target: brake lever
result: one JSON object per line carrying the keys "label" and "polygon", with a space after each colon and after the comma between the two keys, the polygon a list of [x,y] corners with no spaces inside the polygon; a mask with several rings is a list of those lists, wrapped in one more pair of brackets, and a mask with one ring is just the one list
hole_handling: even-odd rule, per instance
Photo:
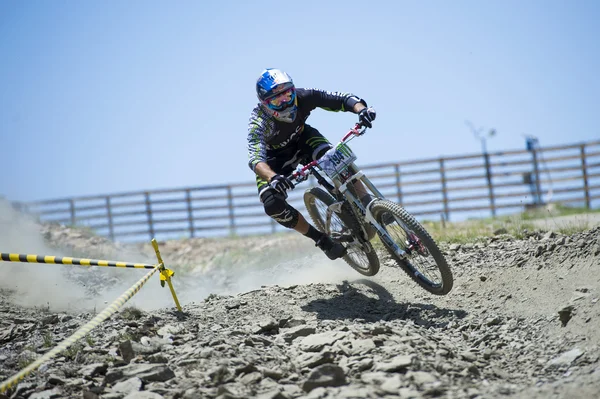
{"label": "brake lever", "polygon": [[296,183],[300,183],[307,180],[308,178],[308,173],[304,172],[302,172],[302,168],[299,164],[296,168],[296,171],[292,172],[289,176],[288,178],[291,179],[295,179]]}
{"label": "brake lever", "polygon": [[357,133],[356,135],[359,136],[361,136],[365,134],[367,129],[367,126],[363,125],[362,122],[358,122],[355,126],[355,129]]}

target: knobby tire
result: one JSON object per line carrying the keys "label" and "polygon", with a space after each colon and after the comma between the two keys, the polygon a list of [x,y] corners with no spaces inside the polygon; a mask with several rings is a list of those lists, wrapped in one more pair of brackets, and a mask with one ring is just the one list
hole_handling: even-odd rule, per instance
{"label": "knobby tire", "polygon": [[[389,220],[389,216],[384,217],[385,213],[392,214],[396,219],[395,221],[402,230],[406,233],[407,229],[413,232],[419,239],[429,252],[429,256],[425,257],[417,253],[409,256],[405,259],[401,259],[380,235],[381,240],[385,247],[396,262],[417,284],[429,292],[436,295],[445,295],[451,291],[453,284],[453,276],[445,258],[434,240],[420,223],[409,213],[404,208],[397,204],[387,200],[376,200],[370,208],[375,218],[389,234],[384,221]],[[417,271],[411,260],[415,263],[420,259],[427,259],[431,256],[441,276],[441,283],[433,282],[419,271]],[[406,243],[396,242],[397,245],[405,249]],[[403,224],[397,223],[398,219]]]}

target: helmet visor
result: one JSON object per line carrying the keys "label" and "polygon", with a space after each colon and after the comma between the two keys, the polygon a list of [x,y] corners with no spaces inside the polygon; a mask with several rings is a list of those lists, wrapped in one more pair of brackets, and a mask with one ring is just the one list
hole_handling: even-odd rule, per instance
{"label": "helmet visor", "polygon": [[270,109],[279,111],[284,109],[295,103],[296,95],[295,89],[293,87],[278,94],[266,100],[265,103]]}

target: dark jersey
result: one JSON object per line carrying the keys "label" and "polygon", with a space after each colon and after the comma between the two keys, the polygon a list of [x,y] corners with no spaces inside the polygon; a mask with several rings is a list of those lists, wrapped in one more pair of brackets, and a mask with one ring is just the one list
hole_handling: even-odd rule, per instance
{"label": "dark jersey", "polygon": [[311,111],[318,107],[330,111],[351,111],[356,103],[361,102],[366,105],[365,101],[349,93],[329,92],[321,90],[296,88],[297,100],[297,115],[294,122],[290,123],[282,122],[267,114],[259,103],[253,110],[249,122],[248,143],[249,165],[253,171],[257,163],[266,162],[267,158],[277,157],[278,153],[285,157],[289,152],[285,151],[288,146],[296,144],[305,127],[305,123]]}

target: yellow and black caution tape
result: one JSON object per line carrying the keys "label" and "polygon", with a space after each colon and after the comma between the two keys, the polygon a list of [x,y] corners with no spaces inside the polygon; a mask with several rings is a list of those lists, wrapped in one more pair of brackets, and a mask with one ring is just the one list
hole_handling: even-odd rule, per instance
{"label": "yellow and black caution tape", "polygon": [[166,268],[159,251],[157,241],[152,238],[152,242],[159,264],[153,265],[138,263],[131,263],[79,258],[34,255],[26,254],[0,253],[0,260],[12,262],[42,263],[91,266],[153,269],[131,287],[103,311],[54,348],[16,374],[0,384],[0,394],[13,387],[46,362],[69,347],[111,316],[140,290],[153,274],[160,270],[160,283],[163,288],[166,280],[178,310],[182,311],[171,281],[174,272]]}
{"label": "yellow and black caution tape", "polygon": [[178,310],[182,311],[171,281],[171,277],[175,274],[172,270],[166,268],[160,254],[156,239],[152,239],[152,243],[158,260],[158,265],[153,265],[141,263],[132,263],[113,261],[82,258],[63,257],[28,254],[6,253],[0,253],[0,261],[34,263],[60,264],[69,265],[94,266],[113,267],[124,268],[153,269],[158,268],[160,271],[160,283],[163,288],[166,280],[168,284],[172,295]]}
{"label": "yellow and black caution tape", "polygon": [[132,263],[102,260],[82,258],[62,257],[27,254],[5,253],[0,253],[0,260],[4,261],[15,262],[37,263],[60,264],[69,265],[92,266],[112,267],[123,268],[154,269],[157,266],[140,263]]}
{"label": "yellow and black caution tape", "polygon": [[54,348],[39,358],[22,370],[8,379],[0,383],[0,394],[13,387],[38,368],[44,363],[48,361],[58,354],[65,350],[111,316],[140,290],[141,288],[157,270],[160,270],[160,265],[155,265],[153,270],[148,273],[118,298],[104,310],[90,321],[80,328],[72,335],[63,341]]}
{"label": "yellow and black caution tape", "polygon": [[171,281],[171,277],[175,274],[172,270],[166,268],[160,254],[156,239],[152,239],[152,243],[158,260],[158,265],[153,265],[141,263],[132,263],[113,261],[82,258],[63,257],[28,254],[6,253],[0,253],[0,261],[14,262],[37,263],[60,264],[69,265],[92,266],[114,267],[123,268],[134,268],[153,269],[158,268],[160,271],[160,283],[163,288],[166,280],[168,284],[172,295],[178,310],[182,311]]}

